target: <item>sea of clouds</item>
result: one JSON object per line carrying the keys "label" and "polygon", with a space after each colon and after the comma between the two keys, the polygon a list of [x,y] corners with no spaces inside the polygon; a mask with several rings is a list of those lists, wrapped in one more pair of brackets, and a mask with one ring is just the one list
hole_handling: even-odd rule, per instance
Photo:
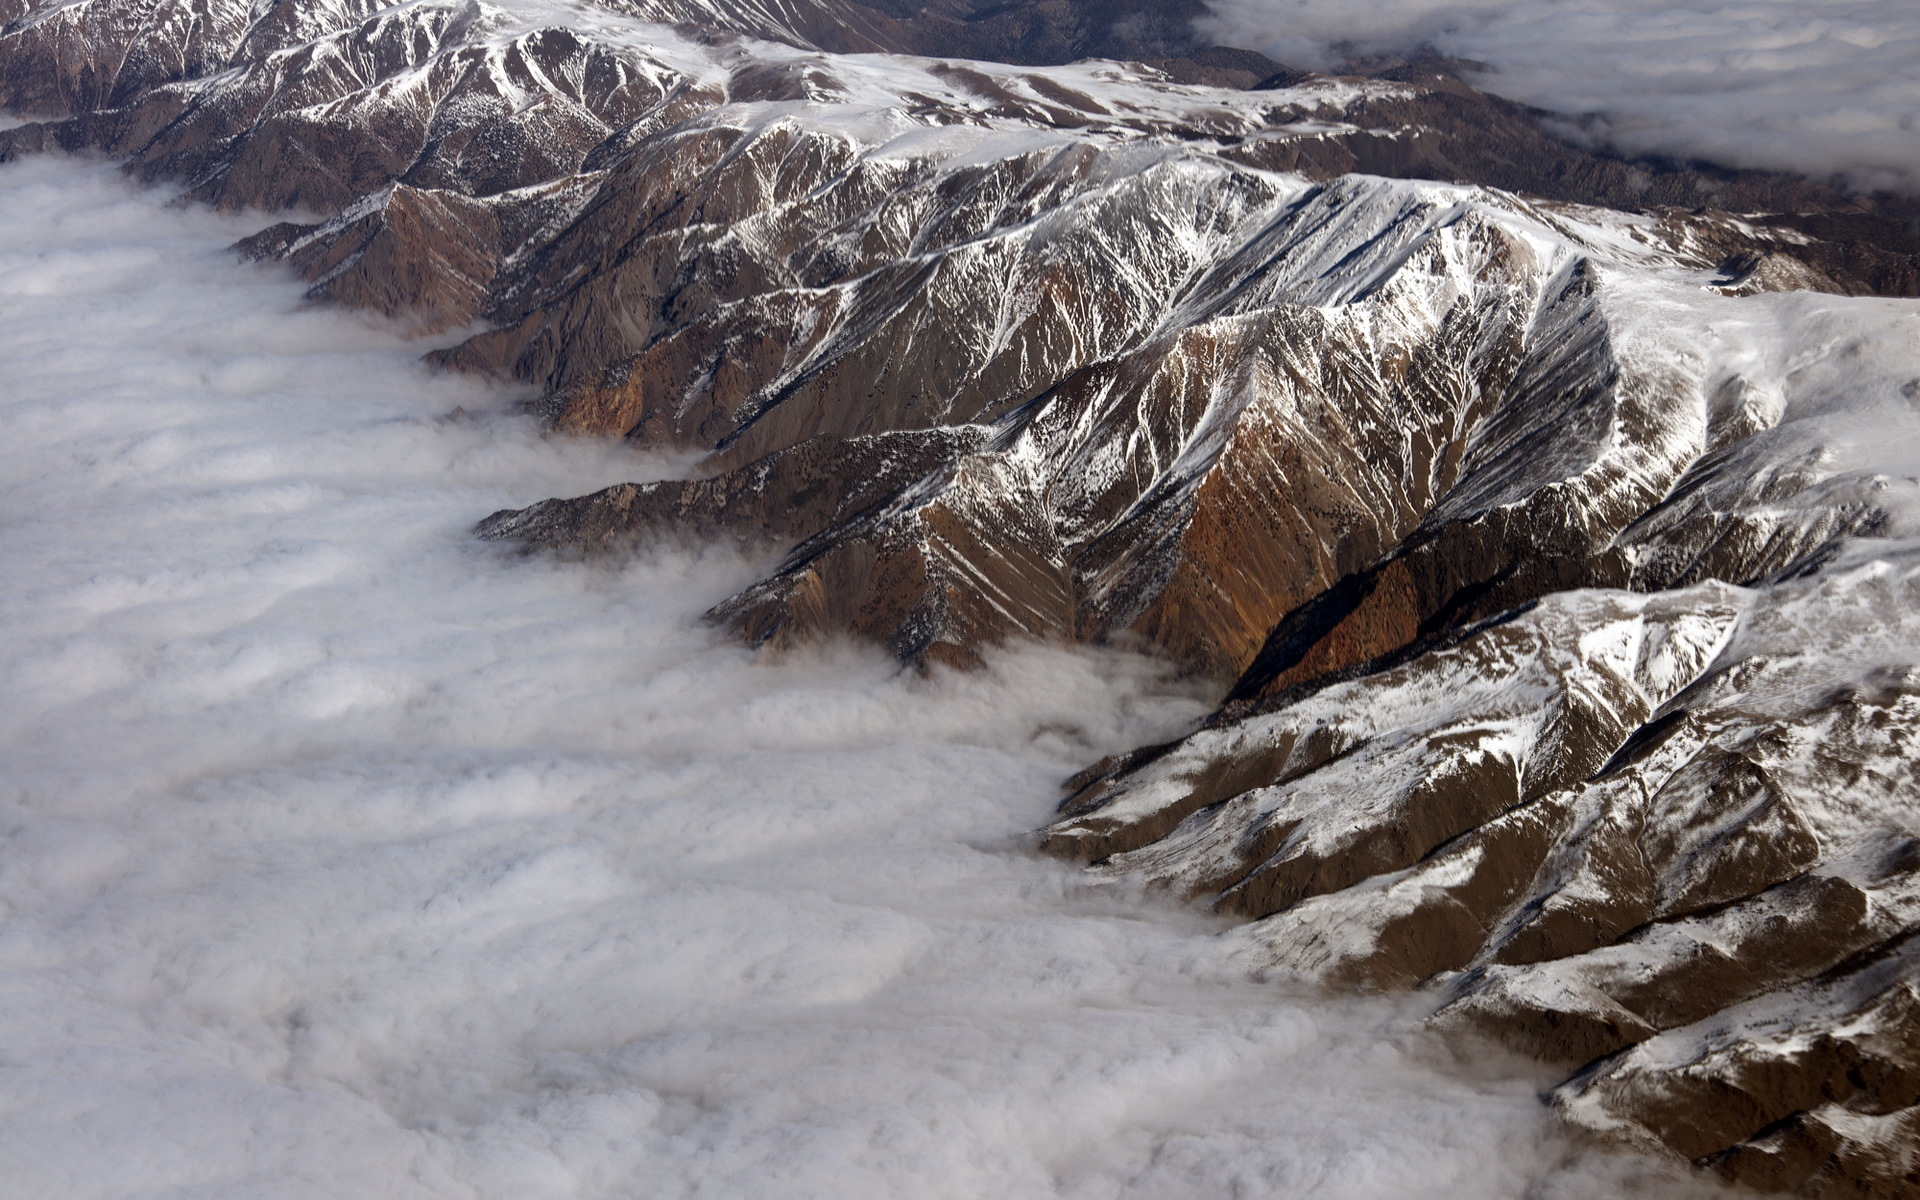
{"label": "sea of clouds", "polygon": [[1289,1197],[1364,1200],[1702,1194],[1561,1139],[1535,1097],[1546,1078],[1514,1062],[1458,1063],[1416,1031],[1417,1003],[1302,997],[1247,981],[1200,914],[1087,891],[1074,869],[1033,856],[1023,835],[1048,817],[1060,778],[1102,753],[1174,732],[1202,710],[1197,698],[1126,658],[1027,649],[978,674],[917,677],[852,648],[771,665],[715,638],[696,616],[762,566],[725,554],[665,553],[617,568],[517,557],[467,537],[489,510],[670,469],[614,448],[540,439],[500,391],[421,370],[418,345],[339,312],[311,308],[279,270],[238,264],[225,249],[246,227],[133,190],[106,165],[46,157],[0,166],[0,959],[0,1181],[19,1200],[397,1198]]}
{"label": "sea of clouds", "polygon": [[1584,132],[1630,153],[1662,153],[1741,166],[1845,176],[1853,186],[1920,191],[1920,5],[1908,0],[1207,0],[1214,16],[1201,24],[1209,35],[1301,66],[1334,67],[1350,55],[1433,50],[1486,65],[1474,82],[1497,94],[1576,116],[1594,115]]}

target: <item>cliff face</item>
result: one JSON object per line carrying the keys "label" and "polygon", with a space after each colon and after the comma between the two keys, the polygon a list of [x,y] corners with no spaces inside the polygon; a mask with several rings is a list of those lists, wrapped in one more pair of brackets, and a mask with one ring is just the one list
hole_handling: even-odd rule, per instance
{"label": "cliff face", "polygon": [[[0,132],[0,156],[53,147],[105,149],[215,205],[291,210],[244,249],[291,264],[321,297],[438,330],[481,326],[440,361],[533,384],[552,427],[703,455],[691,480],[627,486],[487,517],[481,536],[599,554],[665,536],[790,546],[779,568],[712,614],[746,640],[773,647],[845,633],[886,642],[903,660],[964,665],[1007,638],[1136,645],[1217,682],[1224,706],[1190,737],[1090,769],[1043,843],[1109,879],[1146,882],[1247,920],[1235,938],[1250,967],[1350,987],[1428,987],[1440,1026],[1498,1038],[1570,1071],[1554,1102],[1574,1122],[1774,1189],[1917,1195],[1916,886],[1914,487],[1895,443],[1915,435],[1920,308],[1920,269],[1910,201],[1848,197],[1795,178],[1623,162],[1554,139],[1526,112],[1416,62],[1368,78],[1311,76],[1191,41],[1180,13],[1055,0],[1018,6],[646,3],[588,6],[0,0],[0,105],[40,119]],[[1150,59],[1046,65],[1093,50]]]}

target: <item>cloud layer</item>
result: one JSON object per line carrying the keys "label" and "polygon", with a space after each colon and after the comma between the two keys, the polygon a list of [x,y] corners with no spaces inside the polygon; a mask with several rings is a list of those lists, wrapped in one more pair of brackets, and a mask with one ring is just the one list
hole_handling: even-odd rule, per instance
{"label": "cloud layer", "polygon": [[45,159],[0,167],[0,514],[0,825],[9,841],[0,865],[0,1177],[27,1198],[752,1197],[1593,1197],[1617,1195],[1640,1165],[1577,1152],[1551,1134],[1526,1068],[1441,1069],[1395,1004],[1304,1000],[1238,979],[1200,916],[1082,892],[1075,872],[1029,855],[1019,837],[1048,813],[1057,779],[1094,755],[1169,732],[1198,712],[1197,702],[1126,659],[1029,651],[976,676],[915,679],[850,649],[771,667],[711,638],[692,619],[755,564],[668,554],[616,570],[509,557],[465,537],[487,510],[658,469],[608,448],[542,441],[473,382],[428,378],[410,346],[337,313],[307,310],[279,274],[233,264],[220,249],[242,230],[209,214],[165,209],[99,165]]}
{"label": "cloud layer", "polygon": [[1333,67],[1350,52],[1403,52],[1424,46],[1489,65],[1477,82],[1493,92],[1568,114],[1601,114],[1590,131],[1632,153],[1658,152],[1736,165],[1849,176],[1857,186],[1920,190],[1920,6],[1901,0],[1340,0],[1208,0],[1215,14],[1207,30],[1225,42],[1261,49],[1286,62]]}

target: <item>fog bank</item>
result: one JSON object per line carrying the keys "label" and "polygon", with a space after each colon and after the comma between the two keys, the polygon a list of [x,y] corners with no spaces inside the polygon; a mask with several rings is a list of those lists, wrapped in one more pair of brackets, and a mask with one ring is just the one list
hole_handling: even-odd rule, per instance
{"label": "fog bank", "polygon": [[1558,112],[1595,115],[1583,133],[1628,151],[1702,158],[1730,165],[1847,176],[1855,186],[1920,191],[1920,6],[1905,0],[1341,0],[1208,0],[1215,17],[1203,23],[1209,35],[1298,65],[1334,67],[1351,54],[1412,51],[1424,47],[1487,65],[1473,80],[1489,91]]}
{"label": "fog bank", "polygon": [[1021,837],[1049,814],[1059,779],[1099,754],[1170,733],[1200,712],[1198,701],[1127,658],[1033,650],[1001,656],[988,673],[918,679],[851,648],[770,667],[715,639],[694,618],[754,569],[728,555],[662,555],[615,570],[514,557],[465,536],[485,512],[662,469],[614,448],[540,440],[499,392],[418,369],[421,349],[350,316],[302,306],[297,285],[223,251],[245,227],[135,191],[100,164],[43,158],[0,169],[0,590],[0,823],[8,842],[0,867],[0,1175],[19,1198],[754,1197],[1580,1197],[1700,1194],[1648,1180],[1644,1164],[1577,1150],[1554,1133],[1534,1094],[1547,1079],[1509,1062],[1449,1066],[1413,1027],[1417,1002],[1309,1000],[1243,980],[1201,916],[1084,891],[1074,870],[1032,857]]}

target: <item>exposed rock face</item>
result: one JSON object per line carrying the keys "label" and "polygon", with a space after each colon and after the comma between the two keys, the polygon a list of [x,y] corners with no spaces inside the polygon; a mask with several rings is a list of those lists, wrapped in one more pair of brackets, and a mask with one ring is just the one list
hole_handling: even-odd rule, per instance
{"label": "exposed rock face", "polygon": [[1578,1071],[1554,1099],[1573,1121],[1708,1163],[1743,1183],[1844,1194],[1910,1195],[1920,1053],[1913,929],[1920,910],[1920,676],[1913,665],[1920,557],[1913,549],[1833,564],[1823,574],[1751,590],[1710,583],[1653,595],[1616,591],[1572,591],[1456,635],[1418,658],[1266,712],[1220,721],[1180,743],[1088,779],[1047,836],[1054,851],[1101,860],[1100,873],[1146,879],[1255,920],[1235,935],[1251,966],[1348,986],[1401,987],[1425,982],[1447,998],[1436,1024],[1487,1034]]}
{"label": "exposed rock face", "polygon": [[0,132],[0,156],[52,147],[104,149],[214,205],[293,210],[243,249],[290,263],[321,297],[438,330],[484,325],[440,361],[533,384],[553,428],[704,455],[691,480],[613,488],[488,517],[482,536],[599,554],[668,535],[790,547],[779,569],[714,612],[743,638],[773,647],[846,632],[887,643],[903,660],[963,664],[1008,637],[1136,645],[1219,682],[1224,707],[1191,737],[1090,769],[1044,838],[1048,849],[1246,919],[1235,938],[1250,967],[1352,987],[1429,987],[1441,1027],[1497,1038],[1569,1071],[1553,1102],[1574,1123],[1768,1187],[1834,1195],[1920,1195],[1917,754],[1915,483],[1878,446],[1919,435],[1920,308],[1880,297],[1920,296],[1920,207],[1784,177],[1615,160],[1554,138],[1525,109],[1470,90],[1430,61],[1330,79],[1192,41],[1189,10],[1098,0],[940,4],[659,0],[550,9],[429,0],[393,7],[323,0],[0,0],[0,105],[43,119]]}
{"label": "exposed rock face", "polygon": [[[1912,533],[1915,481],[1851,469],[1845,427],[1806,408],[1844,379],[1881,393],[1867,427],[1894,444],[1912,435],[1910,371],[1920,364],[1920,312],[1896,309],[1881,373],[1836,366],[1833,377],[1714,376],[1728,359],[1702,327],[1665,346],[1642,342],[1633,327],[1650,314],[1623,305],[1610,328],[1616,392],[1646,363],[1660,364],[1671,414],[1693,406],[1694,419],[1637,425],[1697,438],[1678,477],[1666,474],[1655,440],[1636,433],[1633,464],[1604,468],[1617,440],[1585,470],[1515,493],[1579,426],[1535,395],[1525,402],[1564,433],[1489,436],[1479,446],[1532,444],[1519,471],[1469,453],[1454,489],[1398,549],[1287,615],[1206,729],[1089,771],[1044,839],[1051,852],[1092,862],[1097,876],[1146,882],[1251,921],[1236,937],[1250,967],[1345,987],[1427,987],[1444,1001],[1433,1021],[1576,1069],[1554,1101],[1570,1119],[1606,1135],[1698,1161],[1748,1185],[1834,1195],[1912,1195],[1919,1049],[1912,957],[1920,819],[1920,712],[1915,695],[1920,559]],[[1866,356],[1876,312],[1857,310],[1838,359]],[[1795,344],[1788,326],[1761,327],[1768,343]],[[1702,302],[1721,321],[1752,304]],[[1533,543],[1500,542],[1517,518]],[[1797,343],[1834,346],[1829,327]],[[1653,311],[1682,329],[1681,307]]]}

